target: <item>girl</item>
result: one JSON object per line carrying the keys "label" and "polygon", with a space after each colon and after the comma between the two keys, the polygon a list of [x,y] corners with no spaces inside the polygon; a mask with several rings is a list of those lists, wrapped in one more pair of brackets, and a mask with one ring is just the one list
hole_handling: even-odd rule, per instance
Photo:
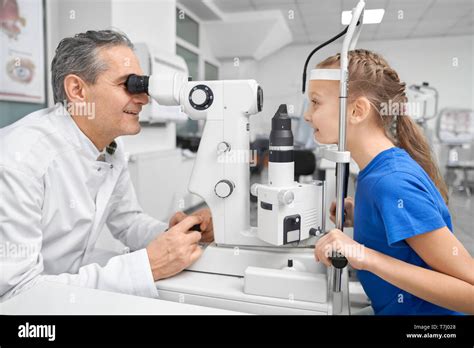
{"label": "girl", "polygon": [[[474,313],[474,263],[472,257],[452,233],[451,217],[447,207],[447,189],[433,158],[429,145],[418,127],[405,112],[406,106],[405,84],[401,82],[398,75],[381,56],[367,50],[360,49],[349,52],[349,89],[347,113],[347,148],[360,169],[355,200],[347,198],[345,202],[345,222],[354,226],[354,240],[335,228],[317,241],[315,248],[315,259],[330,266],[329,256],[334,249],[345,255],[352,267],[358,270],[358,278],[371,301],[375,314],[396,315],[415,315]],[[316,80],[310,81],[308,92],[311,105],[304,119],[312,124],[316,141],[325,144],[338,143],[339,81]],[[318,68],[339,68],[341,57],[337,54],[318,64]],[[331,210],[333,216],[335,209],[334,202]],[[352,251],[363,251],[356,254]]]}

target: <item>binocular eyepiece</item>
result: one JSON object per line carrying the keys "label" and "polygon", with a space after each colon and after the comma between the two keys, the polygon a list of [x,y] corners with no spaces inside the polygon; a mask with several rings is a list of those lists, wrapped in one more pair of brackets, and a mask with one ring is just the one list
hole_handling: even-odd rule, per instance
{"label": "binocular eyepiece", "polygon": [[133,94],[145,93],[148,94],[149,76],[143,75],[142,76],[134,74],[130,74],[127,79],[125,83],[128,91]]}

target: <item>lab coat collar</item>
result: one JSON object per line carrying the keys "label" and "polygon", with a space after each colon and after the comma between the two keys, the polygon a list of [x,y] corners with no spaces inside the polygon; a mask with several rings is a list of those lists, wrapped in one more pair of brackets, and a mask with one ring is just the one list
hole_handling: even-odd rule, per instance
{"label": "lab coat collar", "polygon": [[80,129],[65,107],[61,103],[57,103],[54,108],[55,115],[59,116],[61,126],[68,133],[70,141],[71,140],[86,153],[87,157],[93,160],[97,160],[101,153],[93,143]]}

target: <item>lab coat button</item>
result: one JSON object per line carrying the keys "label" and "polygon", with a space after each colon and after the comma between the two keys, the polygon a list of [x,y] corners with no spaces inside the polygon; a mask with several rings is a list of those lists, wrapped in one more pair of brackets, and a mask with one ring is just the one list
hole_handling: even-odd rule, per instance
{"label": "lab coat button", "polygon": [[110,168],[113,169],[113,164],[110,164]]}

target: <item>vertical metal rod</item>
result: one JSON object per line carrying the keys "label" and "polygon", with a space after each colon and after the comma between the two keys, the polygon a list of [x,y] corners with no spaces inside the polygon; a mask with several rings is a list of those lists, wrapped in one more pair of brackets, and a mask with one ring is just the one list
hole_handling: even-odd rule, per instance
{"label": "vertical metal rod", "polygon": [[[356,7],[352,12],[353,17],[349,26],[343,45],[340,58],[341,79],[340,79],[339,122],[339,129],[338,152],[346,152],[346,133],[347,119],[346,115],[347,109],[347,94],[349,73],[348,71],[349,49],[354,49],[362,27],[365,2],[360,0]],[[344,202],[347,191],[349,168],[349,163],[336,162],[336,167],[336,221],[336,228],[343,231],[344,223]],[[344,256],[337,252],[333,252],[332,259],[333,268],[332,287],[332,300],[333,314],[339,314],[342,310],[343,299],[341,289],[342,274],[345,266],[347,265],[347,260]],[[336,304],[340,304],[339,305],[336,311]],[[340,300],[338,303],[336,299]]]}
{"label": "vertical metal rod", "polygon": [[[337,179],[336,188],[336,217],[335,215],[336,228],[342,231],[344,224],[344,201],[346,193],[345,190],[346,185],[347,167],[347,163],[337,163],[336,166]],[[344,70],[344,77],[341,81],[340,86],[340,97],[339,128],[339,132],[338,151],[345,151],[346,145],[346,131],[347,89],[347,82],[348,72]],[[334,267],[333,276],[333,292],[341,292],[341,285],[342,269]],[[341,256],[336,253],[336,256]]]}

